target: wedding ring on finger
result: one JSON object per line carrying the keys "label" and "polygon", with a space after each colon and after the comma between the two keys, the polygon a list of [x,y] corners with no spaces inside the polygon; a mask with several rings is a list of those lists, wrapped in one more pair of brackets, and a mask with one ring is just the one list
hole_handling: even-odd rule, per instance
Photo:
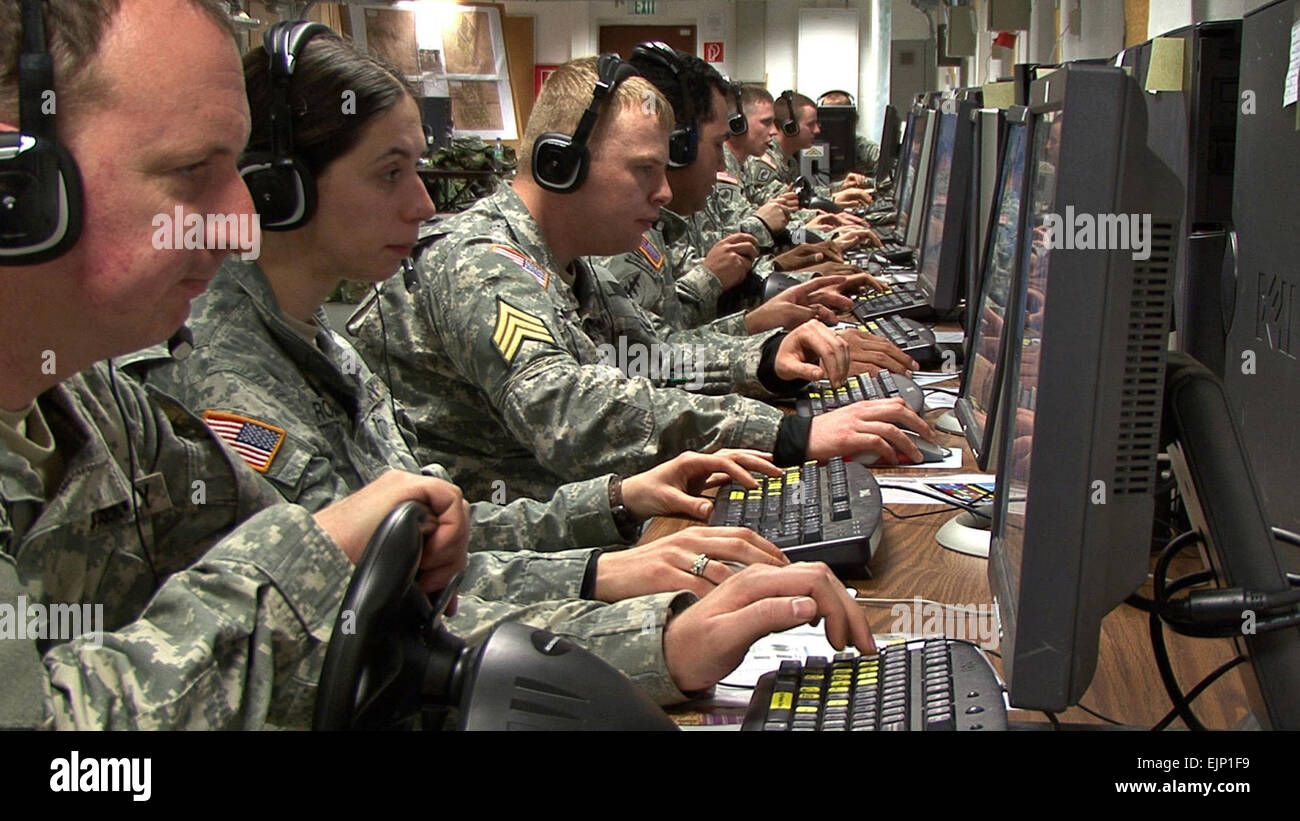
{"label": "wedding ring on finger", "polygon": [[704,576],[708,563],[711,561],[709,556],[705,553],[701,553],[695,558],[690,571],[693,575],[700,577]]}

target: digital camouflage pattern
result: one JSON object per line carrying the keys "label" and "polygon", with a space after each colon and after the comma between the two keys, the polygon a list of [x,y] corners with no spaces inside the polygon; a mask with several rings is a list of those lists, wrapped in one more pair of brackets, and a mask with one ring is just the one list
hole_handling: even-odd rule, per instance
{"label": "digital camouflage pattern", "polygon": [[694,363],[691,376],[701,395],[669,387],[686,381],[664,370],[631,377],[614,366],[623,353],[646,349],[653,354],[666,347],[647,317],[613,282],[580,259],[561,273],[533,217],[512,189],[504,188],[466,212],[442,221],[441,236],[417,261],[417,285],[408,293],[400,279],[385,283],[378,301],[363,304],[350,325],[358,334],[361,349],[373,366],[384,359],[384,336],[377,308],[381,306],[387,329],[387,355],[395,393],[415,421],[420,462],[441,462],[471,499],[488,498],[497,479],[514,495],[548,498],[561,483],[610,471],[626,474],[642,471],[686,450],[712,451],[722,447],[773,448],[782,412],[731,393],[734,389],[766,396],[756,376],[762,338],[732,338],[733,349],[710,349],[710,360]]}
{"label": "digital camouflage pattern", "polygon": [[731,233],[744,232],[754,236],[761,252],[771,252],[776,242],[765,225],[755,214],[756,206],[747,199],[742,188],[743,171],[741,162],[728,146],[723,150],[725,169],[717,172],[715,182],[704,208],[693,217],[705,246],[710,247]]}
{"label": "digital camouflage pattern", "polygon": [[[353,567],[303,508],[282,504],[272,488],[220,445],[201,422],[171,400],[146,390],[123,373],[116,378],[126,424],[121,422],[105,364],[97,365],[45,392],[37,401],[65,465],[58,493],[47,500],[39,476],[25,460],[0,445],[0,600],[13,608],[21,595],[30,602],[103,604],[104,633],[61,643],[0,640],[0,665],[7,679],[0,701],[0,726],[57,728],[258,728],[266,725],[305,726],[310,720],[323,646]],[[128,491],[128,437],[135,456],[141,532],[149,548],[143,556]]]}
{"label": "digital camouflage pattern", "polygon": [[693,340],[707,345],[713,333],[746,336],[743,314],[717,318],[718,301],[723,293],[721,281],[703,264],[708,248],[701,253],[698,245],[703,242],[694,223],[665,208],[660,208],[660,227],[645,232],[638,250],[615,256],[590,258],[591,264],[617,281],[626,293],[651,318],[656,332],[663,337],[676,339],[673,334],[697,328],[710,333],[696,334]]}
{"label": "digital camouflage pattern", "polygon": [[[188,358],[174,359],[162,345],[121,360],[146,382],[178,399],[197,414],[214,411],[238,415],[286,431],[286,436],[264,474],[282,497],[316,511],[364,486],[391,468],[451,480],[439,464],[420,465],[412,452],[415,440],[412,423],[400,405],[395,410],[387,387],[343,336],[331,329],[323,309],[315,312],[316,336],[311,343],[296,330],[278,306],[272,286],[258,265],[233,255],[224,262],[206,293],[193,302],[190,324],[194,346]],[[556,550],[626,544],[614,522],[608,499],[609,474],[560,488],[548,503],[522,498],[504,506],[483,502],[471,505],[471,550]]]}

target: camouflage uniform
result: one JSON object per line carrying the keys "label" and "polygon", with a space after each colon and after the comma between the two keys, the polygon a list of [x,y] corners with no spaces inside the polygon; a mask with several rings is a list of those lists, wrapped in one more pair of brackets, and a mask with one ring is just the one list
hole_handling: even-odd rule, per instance
{"label": "camouflage uniform", "polygon": [[[153,387],[178,398],[198,414],[231,413],[284,432],[264,475],[282,496],[313,511],[356,491],[388,469],[422,472],[411,453],[409,432],[394,420],[388,391],[344,338],[330,329],[323,309],[314,316],[318,329],[314,343],[305,340],[280,310],[269,281],[258,265],[230,256],[192,310],[193,353],[176,360],[161,345],[124,358],[124,363]],[[623,544],[608,505],[608,475],[561,488],[549,504],[523,498],[503,507],[485,502],[471,504],[471,561],[461,588],[461,608],[446,622],[451,630],[475,644],[503,621],[516,621],[569,635],[667,700],[680,700],[653,648],[654,628],[647,639],[628,634],[665,619],[672,597],[623,603],[615,607],[580,598],[600,545]],[[422,473],[446,480],[446,472],[437,464],[424,467]],[[535,545],[559,552],[534,552],[522,548]]]}
{"label": "camouflage uniform", "polygon": [[[649,315],[658,334],[671,339],[674,333],[697,328],[707,332],[746,336],[743,313],[716,318],[719,297],[723,294],[722,282],[703,264],[708,248],[701,249],[703,240],[693,222],[665,208],[660,208],[660,228],[653,228],[645,233],[637,250],[616,256],[591,258],[589,262],[618,282],[626,293]],[[708,333],[698,337],[707,344]]]}
{"label": "camouflage uniform", "polygon": [[[0,605],[15,613],[19,603],[104,605],[102,631],[68,641],[0,639],[0,668],[6,672],[0,691],[0,726],[73,729],[257,728],[309,725],[325,646],[353,566],[303,507],[279,503],[274,490],[214,438],[204,424],[171,400],[121,375],[116,379],[127,424],[122,426],[105,365],[97,365],[47,391],[36,401],[62,455],[63,471],[58,491],[47,498],[39,473],[8,447],[0,447]],[[684,698],[672,683],[662,657],[662,629],[670,615],[695,600],[690,594],[662,594],[609,605],[573,601],[550,613],[538,605],[514,609],[510,616],[572,637],[615,664],[662,704]],[[494,603],[461,597],[470,635],[478,639],[492,623],[482,613]],[[140,530],[131,512],[127,438],[133,442]],[[509,577],[492,577],[492,585],[510,585]]]}
{"label": "camouflage uniform", "polygon": [[[230,413],[285,432],[264,474],[283,498],[314,511],[365,486],[390,468],[451,480],[438,464],[421,466],[412,454],[414,435],[409,417],[399,406],[400,422],[395,420],[388,387],[367,366],[348,341],[330,328],[323,309],[316,312],[317,334],[310,343],[290,324],[278,305],[270,283],[258,265],[231,257],[224,263],[206,293],[193,302],[190,325],[194,338],[194,351],[184,360],[173,359],[160,345],[121,360],[149,384],[179,399],[197,414]],[[471,550],[555,549],[626,544],[613,520],[608,499],[609,474],[563,487],[548,504],[525,498],[504,506],[485,502],[472,505]]]}
{"label": "camouflage uniform", "polygon": [[[416,421],[421,460],[441,462],[472,499],[489,494],[493,478],[503,478],[511,493],[547,498],[561,482],[612,470],[626,474],[641,471],[685,450],[711,451],[723,446],[773,448],[784,414],[769,406],[734,395],[702,396],[663,387],[681,381],[659,371],[631,378],[608,363],[634,346],[662,346],[645,314],[611,281],[599,276],[581,259],[561,274],[539,227],[513,190],[504,188],[466,212],[443,221],[442,236],[417,262],[418,284],[408,293],[400,280],[390,280],[381,290],[394,392]],[[692,372],[701,393],[726,394],[737,389],[766,395],[758,376],[762,338],[729,337],[730,348],[710,347],[708,360],[696,364]],[[363,305],[351,324],[371,365],[382,360],[385,341],[374,303]]]}
{"label": "camouflage uniform", "polygon": [[[0,602],[14,608],[20,595],[30,602],[103,604],[103,633],[64,642],[0,640],[0,666],[5,672],[4,694],[0,698],[0,726],[60,728],[257,728],[266,724],[309,724],[324,645],[353,566],[302,507],[280,504],[274,491],[212,437],[205,426],[174,402],[145,390],[124,374],[117,379],[126,425],[119,418],[106,367],[101,363],[41,394],[36,402],[54,436],[63,464],[62,483],[48,500],[39,475],[23,457],[0,445]],[[141,536],[131,512],[127,438],[134,444]],[[141,538],[150,545],[142,556]]]}
{"label": "camouflage uniform", "polygon": [[717,172],[715,183],[703,209],[693,216],[704,242],[709,247],[732,233],[743,232],[754,236],[761,251],[771,251],[776,243],[767,226],[755,214],[756,206],[746,198],[741,186],[742,168],[740,159],[728,147],[723,150],[725,169]]}

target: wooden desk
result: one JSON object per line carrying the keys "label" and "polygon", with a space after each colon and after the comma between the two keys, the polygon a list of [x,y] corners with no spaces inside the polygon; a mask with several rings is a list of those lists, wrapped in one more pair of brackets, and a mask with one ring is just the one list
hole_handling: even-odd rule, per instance
{"label": "wooden desk", "polygon": [[[900,520],[886,513],[883,518],[883,539],[870,565],[874,579],[847,581],[863,598],[911,601],[916,596],[943,603],[970,605],[991,604],[986,560],[943,549],[934,539],[938,528],[959,511],[944,511],[928,517]],[[1150,645],[1146,614],[1122,604],[1103,620],[1097,671],[1081,703],[1098,712],[1130,726],[1151,727],[1172,708],[1160,680]],[[1166,630],[1166,642],[1181,689],[1186,693],[1207,674],[1237,654],[1230,639],[1191,639]],[[1233,729],[1245,718],[1248,710],[1240,666],[1222,677],[1193,702],[1193,711],[1208,729]],[[878,634],[892,631],[891,603],[864,605],[872,630]],[[699,522],[675,517],[653,521],[642,541],[657,538]],[[973,457],[961,437],[940,433],[940,443],[964,450],[963,472],[976,472]],[[917,475],[936,476],[933,470],[872,467],[878,481],[887,482],[890,476]],[[1181,575],[1208,566],[1201,557],[1189,550],[1186,558],[1174,563],[1173,575]],[[1105,723],[1075,706],[1058,716],[1062,721],[1092,724]],[[1012,721],[1047,721],[1042,713],[1014,710],[1009,714]],[[938,504],[900,506],[903,515],[944,508]],[[937,410],[926,415],[931,423],[942,412]],[[990,659],[1001,674],[1000,659]],[[1149,582],[1141,592],[1150,597]],[[1172,726],[1183,727],[1180,719]]]}

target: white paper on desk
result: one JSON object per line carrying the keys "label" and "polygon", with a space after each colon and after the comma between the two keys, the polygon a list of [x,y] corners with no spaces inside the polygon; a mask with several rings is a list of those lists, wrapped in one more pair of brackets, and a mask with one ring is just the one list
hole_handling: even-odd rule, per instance
{"label": "white paper on desk", "polygon": [[[933,489],[933,485],[946,484],[982,484],[993,485],[996,477],[991,474],[970,473],[949,475],[938,477],[889,477],[887,483],[892,485],[913,486],[929,489],[940,496],[945,494]],[[940,500],[929,496],[891,487],[882,489],[883,504],[890,505],[912,504],[921,505],[942,504]]]}
{"label": "white paper on desk", "polygon": [[957,378],[960,374],[957,373],[941,372],[914,371],[911,378],[917,385],[923,387],[943,382]]}
{"label": "white paper on desk", "polygon": [[1283,106],[1285,107],[1296,103],[1300,89],[1300,19],[1293,23],[1291,31],[1288,68],[1285,80]]}
{"label": "white paper on desk", "polygon": [[936,344],[961,344],[964,340],[964,331],[935,331],[934,334]]}
{"label": "white paper on desk", "polygon": [[946,409],[950,409],[954,407],[958,398],[956,395],[944,392],[934,391],[936,392],[925,393],[924,402],[926,410]]}
{"label": "white paper on desk", "polygon": [[879,278],[889,284],[915,283],[918,278],[918,273],[911,271],[892,271],[885,270]]}

